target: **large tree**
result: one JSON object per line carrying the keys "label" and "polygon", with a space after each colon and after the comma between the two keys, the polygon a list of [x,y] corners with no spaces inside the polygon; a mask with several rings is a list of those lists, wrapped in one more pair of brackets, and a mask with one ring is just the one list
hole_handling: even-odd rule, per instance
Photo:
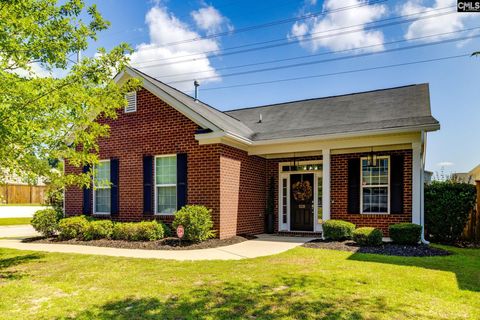
{"label": "large tree", "polygon": [[[131,83],[119,88],[112,80],[113,76],[125,67],[130,47],[123,43],[109,51],[102,49],[92,58],[85,57],[78,63],[73,63],[69,58],[79,52],[87,49],[89,42],[96,41],[98,33],[109,26],[94,6],[86,7],[83,0],[5,0],[0,3],[0,171],[19,174],[33,178],[40,176],[54,178],[51,168],[60,159],[68,159],[69,163],[80,166],[97,162],[98,138],[108,135],[108,127],[96,121],[99,117],[115,117],[116,110],[125,105],[124,95],[137,84]],[[88,181],[86,175],[68,175],[61,178],[62,183],[73,184],[84,184]],[[62,77],[38,76],[38,69],[57,72],[61,69],[66,75]]]}

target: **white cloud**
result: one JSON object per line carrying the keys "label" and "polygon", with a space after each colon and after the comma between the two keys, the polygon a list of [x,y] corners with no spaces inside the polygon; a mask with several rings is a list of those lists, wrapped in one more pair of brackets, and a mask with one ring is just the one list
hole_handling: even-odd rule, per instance
{"label": "white cloud", "polygon": [[[441,15],[436,17],[419,20],[413,22],[409,25],[405,34],[405,39],[411,39],[419,37],[429,36],[435,34],[452,32],[464,29],[465,18],[466,19],[471,16],[470,14],[460,13],[455,14]],[[415,15],[412,17],[418,17],[427,16],[439,13],[451,11],[452,8],[432,12],[429,10],[436,10],[448,7],[455,6],[457,2],[456,0],[435,0],[432,6],[424,6],[422,0],[410,0],[401,7],[400,11],[402,15],[409,15],[418,13],[422,13],[419,15]],[[445,35],[432,37],[422,40],[425,41],[436,41],[444,38],[455,37],[454,33],[453,35]]]}
{"label": "white cloud", "polygon": [[52,75],[49,71],[45,69],[38,63],[30,63],[29,66],[30,66],[30,70],[22,69],[16,69],[12,72],[22,77],[30,78],[33,77],[48,77]]}
{"label": "white cloud", "polygon": [[[175,45],[164,45],[200,37],[202,36],[193,30],[186,24],[178,19],[163,6],[158,5],[151,8],[146,17],[146,22],[149,28],[150,42],[141,44],[136,47],[136,51],[131,56],[131,62],[132,66],[137,67],[142,71],[162,81],[167,82],[180,80],[191,79],[190,75],[174,77],[164,77],[168,75],[183,73],[191,73],[201,71],[207,71],[200,74],[203,77],[218,77],[213,79],[205,80],[205,82],[219,81],[220,78],[215,70],[211,65],[207,54],[202,53],[208,51],[215,51],[220,49],[219,44],[216,40],[209,39],[198,41],[187,41],[183,43]],[[181,90],[188,91],[193,89],[193,81],[174,84],[174,86]],[[195,57],[195,60],[181,63],[171,63],[175,61],[190,60]],[[199,54],[191,57],[184,57],[193,54]]]}
{"label": "white cloud", "polygon": [[229,31],[233,30],[233,28],[226,17],[225,17],[216,9],[212,6],[207,6],[191,12],[191,15],[195,22],[198,28],[204,30],[209,34],[213,34],[222,31],[226,26]]}
{"label": "white cloud", "polygon": [[[332,11],[329,15],[316,17],[302,23],[296,22],[287,36],[291,41],[294,37],[299,36],[302,41],[299,43],[304,47],[314,52],[323,47],[335,51],[339,50],[354,49],[361,47],[380,44],[379,45],[362,51],[382,51],[384,38],[382,31],[371,31],[365,30],[364,25],[376,20],[385,15],[386,11],[386,6],[377,4],[373,5],[365,5],[367,2],[363,0],[348,0],[344,1],[326,0],[323,5],[323,10],[327,12]],[[352,30],[359,30],[357,31],[328,37],[328,35],[342,33]],[[341,8],[353,6],[356,8],[341,10]],[[349,26],[357,26],[350,29]]]}
{"label": "white cloud", "polygon": [[453,162],[445,161],[444,162],[440,162],[436,165],[438,166],[441,167],[450,167],[454,165],[454,163]]}

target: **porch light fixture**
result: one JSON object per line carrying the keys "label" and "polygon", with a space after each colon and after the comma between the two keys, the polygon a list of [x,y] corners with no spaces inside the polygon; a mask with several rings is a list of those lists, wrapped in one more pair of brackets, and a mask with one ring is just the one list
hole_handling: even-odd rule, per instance
{"label": "porch light fixture", "polygon": [[374,147],[372,147],[370,152],[367,157],[367,166],[370,167],[376,167],[377,165],[377,156],[375,152],[374,154],[373,148]]}

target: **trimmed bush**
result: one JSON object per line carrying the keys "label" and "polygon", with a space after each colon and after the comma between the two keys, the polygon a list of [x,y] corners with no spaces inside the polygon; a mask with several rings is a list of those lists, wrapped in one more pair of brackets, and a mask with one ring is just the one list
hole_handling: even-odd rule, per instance
{"label": "trimmed bush", "polygon": [[421,236],[422,228],[420,225],[411,223],[400,223],[398,224],[394,224],[389,226],[389,231],[390,237],[394,243],[408,245],[414,245],[419,243]]}
{"label": "trimmed bush", "polygon": [[113,222],[109,220],[98,220],[94,221],[89,222],[87,227],[83,234],[83,239],[88,241],[89,240],[106,239],[110,239],[112,235],[113,231]]}
{"label": "trimmed bush", "polygon": [[57,211],[49,208],[50,209],[45,209],[36,211],[31,222],[31,224],[36,231],[40,233],[45,237],[49,237],[53,236],[56,232],[58,227],[58,223],[61,217]]}
{"label": "trimmed bush", "polygon": [[112,238],[116,240],[137,241],[153,241],[158,240],[163,238],[165,233],[163,224],[156,221],[141,221],[143,222],[119,223],[115,223],[113,229]]}
{"label": "trimmed bush", "polygon": [[470,211],[474,208],[476,197],[476,189],[474,185],[452,181],[435,181],[430,184],[425,186],[425,212],[426,234],[431,241],[446,243],[454,243],[459,239],[466,225]]}
{"label": "trimmed bush", "polygon": [[59,223],[58,227],[59,235],[60,240],[67,240],[75,238],[79,239],[83,239],[83,237],[89,226],[90,222],[85,218],[87,217],[83,216],[78,216],[62,219]]}
{"label": "trimmed bush", "polygon": [[382,243],[383,234],[381,230],[376,228],[370,227],[362,227],[353,231],[353,235],[352,236],[354,241],[361,246],[378,246],[382,244],[383,242]]}
{"label": "trimmed bush", "polygon": [[184,228],[184,239],[195,242],[203,241],[208,239],[214,237],[215,233],[212,229],[213,227],[213,222],[211,216],[211,210],[210,210],[203,206],[195,205],[190,205],[184,207],[180,210],[176,212],[174,221],[173,221],[172,225],[175,230],[181,224]]}
{"label": "trimmed bush", "polygon": [[337,220],[331,219],[333,220],[328,220],[324,222],[323,227],[323,234],[325,238],[336,241],[340,240],[351,239],[353,232],[355,229],[355,225],[349,222],[341,220]]}

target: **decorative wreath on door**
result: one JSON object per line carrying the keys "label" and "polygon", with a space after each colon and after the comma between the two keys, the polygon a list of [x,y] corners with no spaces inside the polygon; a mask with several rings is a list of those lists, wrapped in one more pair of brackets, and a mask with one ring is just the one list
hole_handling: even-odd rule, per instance
{"label": "decorative wreath on door", "polygon": [[311,199],[312,197],[312,187],[309,181],[305,181],[299,181],[293,184],[292,188],[293,194],[294,199],[297,201],[307,201]]}

